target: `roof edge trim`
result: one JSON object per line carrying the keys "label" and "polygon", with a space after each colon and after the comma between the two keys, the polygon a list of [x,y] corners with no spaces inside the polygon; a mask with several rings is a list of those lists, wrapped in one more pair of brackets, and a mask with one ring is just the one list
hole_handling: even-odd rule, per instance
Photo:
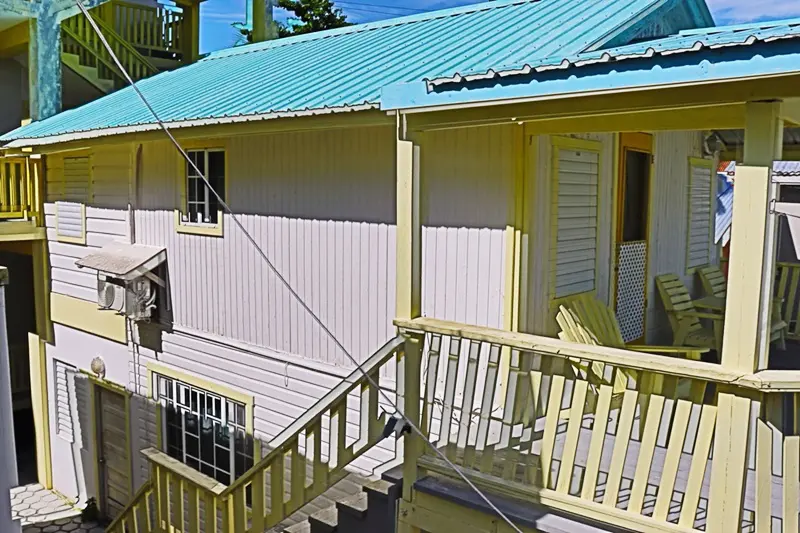
{"label": "roof edge trim", "polygon": [[[313,109],[302,111],[232,116],[234,117],[209,118],[168,122],[163,123],[171,130],[216,125],[229,125],[270,120],[275,119],[331,115],[379,109],[379,103],[340,107]],[[21,138],[13,139],[5,145],[1,145],[0,149],[10,149],[58,144],[82,140],[87,140],[127,134],[151,132],[162,130],[158,123],[147,123],[143,124],[97,129],[41,137]]]}

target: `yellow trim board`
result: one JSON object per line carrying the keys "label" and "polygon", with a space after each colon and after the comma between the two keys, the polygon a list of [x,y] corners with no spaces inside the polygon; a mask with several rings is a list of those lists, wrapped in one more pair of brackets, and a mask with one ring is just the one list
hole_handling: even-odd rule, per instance
{"label": "yellow trim board", "polygon": [[96,303],[56,293],[51,293],[50,300],[51,321],[127,345],[127,337],[126,318],[110,310],[99,310]]}
{"label": "yellow trim board", "polygon": [[177,233],[210,236],[221,237],[224,235],[223,228],[224,213],[222,211],[218,211],[218,224],[191,224],[182,222],[181,217],[181,213],[179,209],[175,209],[174,214],[174,225]]}
{"label": "yellow trim board", "polygon": [[36,457],[38,482],[46,489],[52,489],[52,464],[50,452],[50,433],[48,392],[47,385],[46,356],[46,345],[37,334],[28,333],[28,339],[30,370],[31,396],[32,407],[36,437]]}

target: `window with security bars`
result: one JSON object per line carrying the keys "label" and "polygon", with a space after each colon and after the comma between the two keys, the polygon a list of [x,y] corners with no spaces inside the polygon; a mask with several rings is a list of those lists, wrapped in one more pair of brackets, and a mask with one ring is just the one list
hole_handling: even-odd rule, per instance
{"label": "window with security bars", "polygon": [[154,376],[158,402],[163,406],[162,429],[163,441],[168,455],[228,486],[253,466],[253,439],[246,431],[246,410],[243,404],[172,378],[158,374]]}
{"label": "window with security bars", "polygon": [[210,185],[223,200],[225,199],[225,152],[221,150],[195,150],[186,152],[194,165],[186,163],[186,210],[183,214],[182,222],[193,224],[217,224],[219,220],[221,207],[218,199],[205,183],[201,175],[205,175]]}

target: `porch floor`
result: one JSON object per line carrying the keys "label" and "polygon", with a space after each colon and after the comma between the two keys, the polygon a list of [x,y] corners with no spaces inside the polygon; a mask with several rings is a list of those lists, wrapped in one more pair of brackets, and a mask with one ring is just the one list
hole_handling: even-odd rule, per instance
{"label": "porch floor", "polygon": [[11,488],[12,518],[20,521],[24,533],[52,533],[76,531],[81,532],[102,532],[103,528],[99,527],[95,524],[81,524],[80,517],[81,512],[62,496],[55,492],[44,488],[39,483]]}
{"label": "porch floor", "polygon": [[[652,464],[643,505],[642,514],[649,516],[653,513],[661,474],[666,456],[667,434],[672,414],[672,402],[668,399],[652,460]],[[676,523],[680,514],[683,494],[686,489],[692,459],[691,448],[699,420],[699,412],[696,408],[692,413],[683,452],[680,459],[676,481],[667,520]],[[640,417],[637,413],[624,464],[617,508],[626,509],[636,470],[641,443],[639,437]],[[577,496],[586,466],[594,418],[593,414],[585,414],[582,420],[571,485],[569,493]],[[537,473],[533,475],[541,482],[539,456],[541,452],[543,424],[537,424],[531,448],[532,457],[526,461],[525,456],[513,451],[512,457],[517,463],[510,480],[523,484],[528,484],[526,469],[531,466]],[[609,417],[609,430],[605,436],[597,485],[594,501],[601,502],[604,495],[616,437],[613,433],[616,429],[618,410],[612,410]],[[755,472],[752,467],[747,469],[742,532],[754,532],[753,512],[755,507]],[[704,530],[706,526],[706,513],[710,488],[711,459],[709,459],[702,485],[701,496],[693,527]],[[558,477],[566,438],[567,420],[562,420],[558,426],[551,467],[551,485]],[[495,477],[502,479],[509,458],[506,450],[494,450],[491,473]],[[771,493],[773,510],[778,510],[775,520],[779,520],[781,506],[782,480],[779,476],[773,476]],[[456,464],[464,465],[464,450],[456,450]],[[482,453],[475,450],[474,465],[481,465]]]}

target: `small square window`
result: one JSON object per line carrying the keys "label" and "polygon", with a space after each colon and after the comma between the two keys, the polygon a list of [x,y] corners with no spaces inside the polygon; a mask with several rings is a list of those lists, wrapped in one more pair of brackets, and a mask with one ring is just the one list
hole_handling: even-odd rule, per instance
{"label": "small square window", "polygon": [[[187,225],[218,225],[222,207],[217,196],[225,200],[225,152],[220,150],[198,150],[187,152],[192,163],[186,162],[186,204],[181,215],[181,223]],[[213,191],[208,186],[203,179],[204,174]]]}

